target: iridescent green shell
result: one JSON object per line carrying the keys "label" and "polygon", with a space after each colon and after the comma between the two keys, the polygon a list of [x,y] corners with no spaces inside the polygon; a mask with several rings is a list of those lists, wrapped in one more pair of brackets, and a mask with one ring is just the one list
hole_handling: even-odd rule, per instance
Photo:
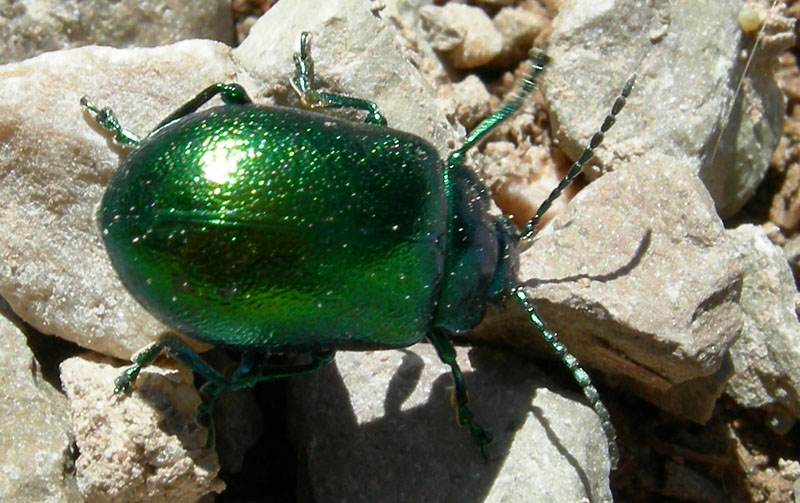
{"label": "iridescent green shell", "polygon": [[427,334],[435,315],[444,266],[447,207],[441,162],[431,144],[417,137],[384,127],[350,122],[303,110],[276,107],[224,106],[184,117],[158,130],[128,154],[109,184],[100,209],[100,223],[109,254],[125,285],[148,310],[178,332],[217,345],[242,349],[264,348],[273,351],[318,351],[322,349],[363,349],[411,345]]}

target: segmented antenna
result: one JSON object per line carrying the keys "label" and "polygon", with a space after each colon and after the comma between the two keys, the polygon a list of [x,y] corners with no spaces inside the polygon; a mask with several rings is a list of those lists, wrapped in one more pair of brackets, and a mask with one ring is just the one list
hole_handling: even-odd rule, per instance
{"label": "segmented antenna", "polygon": [[572,355],[558,338],[557,334],[548,330],[543,321],[536,311],[523,287],[517,287],[512,293],[515,299],[520,302],[526,311],[530,320],[540,332],[545,340],[562,362],[571,372],[599,419],[607,440],[611,469],[616,468],[619,460],[619,450],[616,442],[617,436],[608,411],[601,401],[597,390],[592,383],[590,377],[580,365],[576,357]]}
{"label": "segmented antenna", "polygon": [[[607,439],[611,468],[615,468],[619,460],[619,451],[616,441],[617,436],[607,409],[600,399],[599,394],[586,371],[581,367],[576,357],[569,352],[564,344],[560,342],[556,333],[549,330],[542,319],[538,314],[523,287],[519,286],[512,291],[513,296],[525,309],[531,322],[537,329],[553,351],[570,371],[597,415]],[[587,146],[556,187],[539,207],[536,213],[519,234],[520,239],[530,239],[538,222],[573,179],[580,173],[583,167],[591,158],[595,150],[602,142],[605,135],[615,122],[616,117],[623,108],[635,82],[635,75],[629,78],[619,95],[615,100],[609,113],[605,118],[598,132],[593,135]]]}
{"label": "segmented antenna", "polygon": [[563,191],[582,170],[584,165],[592,158],[595,149],[602,143],[605,135],[615,122],[617,114],[622,110],[633,88],[636,77],[634,73],[628,80],[612,106],[610,113],[606,116],[598,132],[594,134],[589,143],[579,157],[572,165],[556,187],[539,207],[535,215],[525,226],[519,234],[520,239],[529,239],[533,236],[535,228],[541,218]]}

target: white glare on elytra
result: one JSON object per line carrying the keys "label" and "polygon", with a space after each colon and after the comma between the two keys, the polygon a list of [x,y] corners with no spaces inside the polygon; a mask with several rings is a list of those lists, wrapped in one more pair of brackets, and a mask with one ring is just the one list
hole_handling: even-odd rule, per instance
{"label": "white glare on elytra", "polygon": [[235,175],[239,162],[245,158],[252,156],[252,151],[248,149],[237,148],[245,141],[238,139],[227,139],[218,142],[214,148],[203,153],[200,160],[200,165],[205,179],[218,184],[236,183]]}

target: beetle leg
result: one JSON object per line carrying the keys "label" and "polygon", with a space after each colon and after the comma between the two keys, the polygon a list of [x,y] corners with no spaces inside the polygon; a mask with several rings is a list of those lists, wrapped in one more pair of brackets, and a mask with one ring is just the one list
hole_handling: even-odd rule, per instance
{"label": "beetle leg", "polygon": [[199,425],[207,427],[208,431],[207,442],[208,448],[213,447],[214,441],[214,431],[210,413],[214,400],[221,389],[227,389],[230,381],[205,361],[176,335],[168,332],[160,337],[158,341],[152,344],[134,357],[134,364],[115,380],[114,394],[118,394],[129,390],[134,383],[141,369],[151,363],[163,351],[201,375],[207,379],[207,383],[200,389],[201,395],[205,398],[197,408],[197,416],[196,420]]}
{"label": "beetle leg", "polygon": [[81,106],[105,129],[115,134],[114,141],[119,144],[129,144],[136,145],[141,141],[140,137],[134,133],[121,126],[110,108],[99,108],[92,103],[85,95],[80,100]]}
{"label": "beetle leg", "polygon": [[[192,113],[215,96],[219,94],[225,104],[249,104],[253,102],[242,86],[235,84],[227,84],[217,83],[208,87],[188,102],[179,108],[156,126],[149,136],[168,124],[186,115]],[[114,140],[120,144],[131,144],[135,145],[141,142],[141,138],[134,133],[122,127],[114,115],[112,110],[108,108],[100,108],[95,105],[85,96],[80,99],[81,106],[105,129],[115,134]]]}
{"label": "beetle leg", "polygon": [[230,105],[244,105],[252,103],[252,100],[242,86],[238,84],[231,84],[215,83],[202,91],[196,96],[173,112],[156,127],[150,135],[164,126],[182,117],[194,112],[200,107],[217,95],[221,95],[223,102]]}
{"label": "beetle leg", "polygon": [[440,331],[432,330],[426,335],[436,350],[441,360],[450,367],[455,386],[455,404],[457,412],[457,417],[459,424],[468,426],[474,441],[479,448],[484,459],[488,459],[487,444],[493,440],[492,434],[474,422],[472,413],[467,406],[468,396],[462,373],[456,361],[456,353],[449,336]]}
{"label": "beetle leg", "polygon": [[317,108],[340,107],[352,108],[369,112],[364,122],[376,125],[386,125],[387,122],[375,103],[365,100],[339,94],[319,92],[312,89],[314,77],[313,62],[310,53],[310,33],[302,31],[300,41],[300,52],[293,55],[295,66],[295,75],[291,82],[292,86],[299,97],[302,105],[312,109]]}
{"label": "beetle leg", "polygon": [[210,365],[173,333],[167,332],[157,341],[135,356],[133,365],[124,371],[115,381],[114,394],[126,392],[131,389],[142,368],[152,363],[159,354],[163,351],[204,377],[208,381],[199,389],[203,399],[197,408],[197,423],[208,429],[207,445],[210,449],[214,444],[214,427],[211,413],[215,399],[222,390],[236,390],[253,386],[260,381],[310,374],[332,359],[334,353],[330,351],[310,353],[312,361],[306,364],[285,366],[277,368],[264,368],[263,363],[266,355],[261,351],[244,351],[239,364],[230,377],[226,377]]}
{"label": "beetle leg", "polygon": [[306,364],[296,365],[290,365],[272,368],[262,366],[266,356],[262,351],[243,351],[240,363],[228,379],[218,380],[209,380],[199,389],[204,400],[197,406],[197,423],[208,430],[207,447],[212,448],[215,442],[215,431],[212,413],[214,401],[222,390],[237,390],[255,386],[258,382],[310,374],[316,371],[319,367],[333,359],[334,351],[311,353],[312,361]]}
{"label": "beetle leg", "polygon": [[258,382],[270,380],[311,374],[318,370],[323,365],[331,361],[334,355],[334,351],[325,351],[323,352],[316,352],[310,353],[312,361],[305,364],[276,367],[263,367],[256,379],[249,381],[248,386],[253,386]]}
{"label": "beetle leg", "polygon": [[207,363],[179,338],[171,332],[167,332],[157,341],[135,356],[133,365],[115,380],[114,394],[118,394],[130,390],[142,368],[152,363],[159,354],[163,351],[201,375],[210,382],[214,382],[224,387],[229,380]]}

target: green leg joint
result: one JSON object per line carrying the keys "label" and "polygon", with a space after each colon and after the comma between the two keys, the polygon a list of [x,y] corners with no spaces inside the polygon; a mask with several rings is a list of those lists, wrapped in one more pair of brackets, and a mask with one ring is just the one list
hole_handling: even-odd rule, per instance
{"label": "green leg joint", "polygon": [[441,332],[431,331],[427,336],[436,350],[441,360],[450,367],[455,386],[455,402],[458,422],[462,426],[467,426],[484,459],[488,460],[488,445],[493,439],[493,435],[473,420],[473,414],[467,405],[468,401],[467,389],[460,369],[456,361],[456,352],[449,337]]}
{"label": "green leg joint", "polygon": [[303,364],[274,367],[264,367],[267,355],[260,351],[245,351],[238,366],[228,378],[207,363],[185,343],[173,333],[166,333],[157,341],[134,357],[134,364],[123,372],[115,381],[115,394],[126,392],[132,388],[142,368],[152,363],[159,354],[163,351],[205,378],[207,382],[200,388],[202,400],[197,409],[197,423],[208,429],[207,447],[211,448],[214,444],[214,428],[212,416],[213,404],[220,392],[224,390],[236,390],[252,387],[263,381],[310,374],[332,359],[334,353],[329,351],[311,353],[311,361]]}

